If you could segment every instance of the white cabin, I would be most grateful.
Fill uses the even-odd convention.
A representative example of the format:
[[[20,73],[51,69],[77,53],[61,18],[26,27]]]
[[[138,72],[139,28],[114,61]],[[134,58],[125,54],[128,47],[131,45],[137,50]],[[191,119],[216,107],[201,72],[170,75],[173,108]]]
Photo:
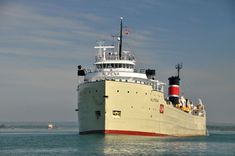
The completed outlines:
[[[151,85],[154,88],[152,89],[162,92],[165,90],[163,90],[165,83],[155,80],[154,75],[150,75],[150,77],[147,76],[145,70],[140,71],[142,72],[137,72],[136,67],[135,69],[136,64],[135,57],[128,51],[122,51],[121,58],[117,51],[115,51],[115,47],[113,46],[98,45],[98,46],[93,47],[97,50],[95,60],[94,66],[95,66],[94,70],[86,70],[85,72],[84,79],[80,79],[79,83],[94,82],[94,81],[105,80],[105,79],[117,81],[135,83]]]

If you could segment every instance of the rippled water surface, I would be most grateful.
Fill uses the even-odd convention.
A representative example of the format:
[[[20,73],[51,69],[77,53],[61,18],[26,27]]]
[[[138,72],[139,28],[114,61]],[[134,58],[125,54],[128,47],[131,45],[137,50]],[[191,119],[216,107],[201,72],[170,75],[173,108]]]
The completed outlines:
[[[59,126],[54,129],[49,130],[44,127],[44,124],[40,123],[32,124],[27,124],[23,123],[19,124],[14,123],[7,127],[4,124],[4,128],[0,128],[0,156],[14,156],[18,155],[29,156],[39,156],[43,155],[54,156],[75,156],[82,155],[80,156],[89,155],[191,155],[189,156],[198,155],[235,155],[235,131],[232,129],[220,129],[225,127],[223,126],[214,126],[209,129],[210,135],[205,137],[187,137],[183,138],[169,137],[165,137],[161,138],[153,137],[128,136],[124,135],[101,135],[96,134],[88,135],[79,135],[76,126],[72,126],[72,123],[59,124]]]

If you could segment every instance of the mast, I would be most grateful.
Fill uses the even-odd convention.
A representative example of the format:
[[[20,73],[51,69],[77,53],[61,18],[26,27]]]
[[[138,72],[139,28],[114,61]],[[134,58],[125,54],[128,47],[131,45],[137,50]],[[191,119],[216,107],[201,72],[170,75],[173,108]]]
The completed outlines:
[[[181,68],[182,70],[182,62],[181,64],[178,64],[174,67],[177,69],[177,73],[178,75],[177,76],[179,79],[180,73]]]
[[[120,20],[121,20],[120,27],[120,37],[119,50],[119,58],[121,61],[122,51],[122,23],[123,17],[121,17]]]

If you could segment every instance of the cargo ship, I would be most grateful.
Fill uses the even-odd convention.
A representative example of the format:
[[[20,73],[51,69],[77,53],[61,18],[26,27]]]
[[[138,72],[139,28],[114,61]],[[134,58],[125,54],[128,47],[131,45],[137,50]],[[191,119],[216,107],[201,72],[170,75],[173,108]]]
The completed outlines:
[[[179,74],[169,77],[168,94],[163,92],[166,83],[159,81],[156,77],[154,69],[143,69],[139,71],[136,68],[136,61],[134,56],[130,51],[122,50],[123,30],[123,20],[121,17],[120,24],[120,32],[117,38],[117,44],[106,45],[104,42],[99,42],[98,46],[93,47],[96,49],[96,56],[93,70],[84,68],[79,64],[77,73],[78,79],[77,94],[78,92],[78,107],[76,110],[78,114],[79,134],[101,133],[106,134],[140,135],[143,136],[203,136],[207,134],[206,123],[206,113],[203,102],[199,99],[198,103],[194,103],[189,99],[180,95],[180,71],[182,67],[182,63],[175,66]]]

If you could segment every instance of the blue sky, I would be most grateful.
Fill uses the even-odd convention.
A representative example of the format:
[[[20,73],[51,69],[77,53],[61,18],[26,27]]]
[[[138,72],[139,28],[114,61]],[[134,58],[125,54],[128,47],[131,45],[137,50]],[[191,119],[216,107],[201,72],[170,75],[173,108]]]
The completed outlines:
[[[98,40],[112,41],[111,35],[118,33],[120,16],[124,16],[124,25],[128,26],[130,34],[124,38],[124,48],[133,51],[137,57],[138,68],[155,68],[159,79],[167,83],[167,78],[176,73],[174,66],[179,62],[183,62],[182,79],[182,93],[197,102],[197,98],[201,98],[207,107],[208,122],[226,122],[235,123],[235,106],[234,102],[235,88],[235,74],[234,70],[235,64],[235,2],[231,0],[142,0],[135,1],[131,0],[120,1],[108,0],[97,1],[73,0],[43,0],[39,1],[21,0],[11,0],[7,1],[1,0],[0,6],[0,121],[76,121],[77,117],[75,111],[77,100],[76,88],[77,82],[76,73],[77,65],[81,64],[87,67],[91,67],[94,60],[95,52],[93,48]]]

